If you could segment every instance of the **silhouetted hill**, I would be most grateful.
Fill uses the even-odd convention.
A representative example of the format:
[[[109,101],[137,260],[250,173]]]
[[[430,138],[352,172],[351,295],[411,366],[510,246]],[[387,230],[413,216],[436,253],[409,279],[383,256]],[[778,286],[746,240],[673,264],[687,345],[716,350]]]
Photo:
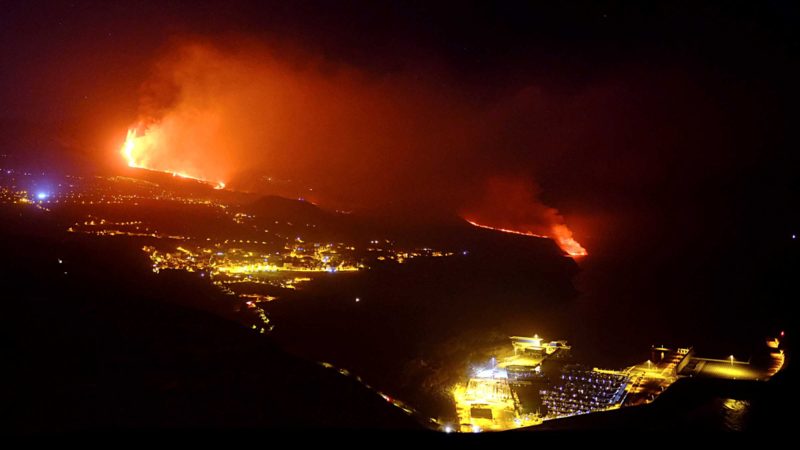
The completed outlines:
[[[298,223],[327,223],[337,219],[335,213],[328,212],[311,203],[301,200],[288,199],[283,197],[275,196],[263,196],[252,203],[248,205],[248,210],[259,216],[272,217],[287,220],[292,220]]]
[[[192,289],[191,282],[175,286],[169,277],[148,276],[131,261],[140,256],[128,244],[88,239],[76,239],[56,233],[36,211],[3,210],[0,272],[4,281],[3,345],[4,363],[3,403],[10,416],[3,428],[13,432],[102,429],[216,429],[272,427],[421,428],[414,420],[356,381],[310,361],[301,360],[282,352],[267,338],[217,316],[178,305],[171,297],[183,292],[182,304],[224,302],[225,298],[201,287]]]

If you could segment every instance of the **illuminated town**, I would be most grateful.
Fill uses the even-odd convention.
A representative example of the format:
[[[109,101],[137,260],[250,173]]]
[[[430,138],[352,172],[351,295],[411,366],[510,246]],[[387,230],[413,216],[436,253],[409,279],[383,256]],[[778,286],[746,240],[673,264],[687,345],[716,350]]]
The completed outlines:
[[[252,311],[250,327],[263,334],[273,327],[259,303],[277,300],[285,290],[295,290],[321,276],[336,276],[368,269],[375,265],[407,263],[417,258],[453,257],[455,252],[426,247],[405,249],[388,239],[374,239],[358,243],[320,241],[317,224],[280,221],[259,217],[248,209],[248,205],[242,196],[216,186],[209,192],[204,181],[181,176],[176,184],[167,185],[139,178],[119,176],[89,177],[35,173],[5,168],[0,173],[0,202],[45,211],[64,218],[81,217],[66,227],[66,232],[108,238],[131,238],[143,243],[141,249],[151,262],[152,271],[157,274],[169,270],[197,273],[225,293],[240,299],[246,311]],[[182,222],[177,223],[153,210],[174,214],[191,214],[218,222],[232,238],[225,238],[209,229]]]
[[[326,238],[325,223],[293,221],[256,212],[252,200],[225,189],[215,189],[189,179],[163,182],[124,176],[62,176],[3,168],[0,174],[0,204],[48,214],[64,224],[63,232],[96,240],[130,240],[145,257],[154,276],[170,273],[194,274],[239,305],[244,325],[260,334],[268,334],[276,327],[265,306],[322,279],[351,276],[379,267],[406,265],[415,261],[464,258],[471,253],[466,249],[402,246],[392,239],[347,240]],[[617,371],[585,366],[574,359],[571,345],[565,340],[550,341],[537,336],[510,336],[510,346],[478,367],[473,367],[468,375],[449,389],[455,408],[456,420],[429,417],[349,371],[326,362],[321,365],[353,379],[426,426],[440,431],[470,433],[508,430],[541,425],[557,419],[650,404],[682,377],[767,381],[784,367],[783,335],[766,341],[768,359],[754,363],[734,357],[723,359],[698,357],[693,348],[652,347],[650,360]],[[501,229],[496,231],[546,239],[542,236]],[[496,230],[470,220],[476,228]],[[214,223],[215,231],[210,233],[206,223]],[[173,220],[177,216],[186,216],[189,220]],[[576,250],[576,256],[586,254]]]

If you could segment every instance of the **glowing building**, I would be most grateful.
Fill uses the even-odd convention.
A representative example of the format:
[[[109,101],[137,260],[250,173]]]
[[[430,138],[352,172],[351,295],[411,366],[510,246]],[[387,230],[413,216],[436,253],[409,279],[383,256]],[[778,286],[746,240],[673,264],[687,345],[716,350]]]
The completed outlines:
[[[517,412],[517,401],[506,378],[471,378],[466,386],[457,386],[453,392],[460,424],[461,431],[472,432],[486,430],[501,430],[513,428],[522,421]]]
[[[571,348],[566,341],[556,341],[544,342],[536,333],[533,337],[528,337],[514,336],[510,337],[515,354],[529,355],[537,357],[545,357],[559,352],[563,355],[569,352]]]

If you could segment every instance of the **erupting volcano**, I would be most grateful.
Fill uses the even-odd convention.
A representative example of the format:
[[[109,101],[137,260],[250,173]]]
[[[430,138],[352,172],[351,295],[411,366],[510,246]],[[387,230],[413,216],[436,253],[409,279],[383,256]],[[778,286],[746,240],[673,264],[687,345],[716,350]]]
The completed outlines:
[[[184,170],[177,170],[176,168],[163,166],[155,156],[157,152],[162,134],[160,127],[146,128],[140,126],[128,130],[127,137],[121,149],[121,153],[129,167],[137,168],[167,173],[178,177],[190,179],[214,185],[214,189],[223,189],[227,185],[222,181],[216,181],[192,174]]]

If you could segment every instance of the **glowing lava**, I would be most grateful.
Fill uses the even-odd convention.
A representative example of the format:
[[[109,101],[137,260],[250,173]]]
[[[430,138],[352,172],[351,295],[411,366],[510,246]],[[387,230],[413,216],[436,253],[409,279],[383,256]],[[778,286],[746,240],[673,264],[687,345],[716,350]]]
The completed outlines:
[[[568,254],[573,257],[580,256],[584,256],[588,255],[587,250],[579,243],[574,239],[571,230],[565,225],[560,224],[552,226],[553,237],[560,247]]]
[[[469,219],[464,219],[469,223],[474,226],[501,232],[541,238],[549,238],[554,240],[559,246],[563,250],[571,257],[587,256],[588,252],[573,238],[572,233],[566,225],[558,224],[552,226],[552,236],[541,235],[533,233],[489,226],[481,224]]]
[[[128,130],[126,139],[121,149],[121,153],[129,167],[151,170],[170,174],[177,177],[186,178],[213,185],[215,189],[223,189],[227,185],[222,181],[213,181],[200,177],[192,175],[184,171],[166,169],[154,167],[151,163],[150,156],[157,145],[159,137],[159,133],[157,129],[151,132],[138,133],[136,127]]]

